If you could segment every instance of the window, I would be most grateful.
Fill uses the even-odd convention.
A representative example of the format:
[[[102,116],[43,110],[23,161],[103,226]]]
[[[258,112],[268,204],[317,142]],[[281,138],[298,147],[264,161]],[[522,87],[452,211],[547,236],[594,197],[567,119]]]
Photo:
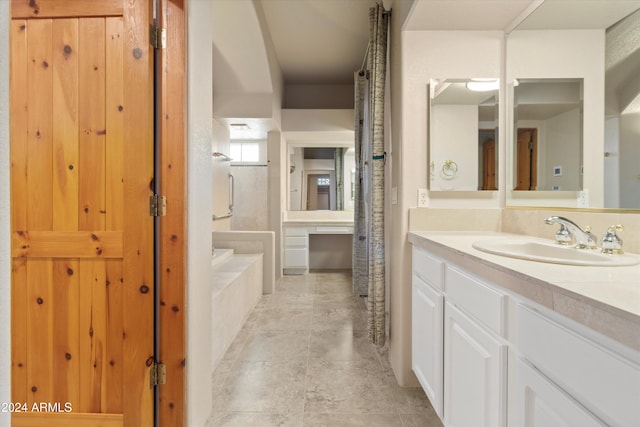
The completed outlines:
[[[317,179],[317,185],[320,186],[329,186],[330,184],[330,178],[326,178],[322,177]]]
[[[243,165],[262,165],[266,164],[266,141],[231,141],[230,146],[230,157],[233,159],[232,164]]]

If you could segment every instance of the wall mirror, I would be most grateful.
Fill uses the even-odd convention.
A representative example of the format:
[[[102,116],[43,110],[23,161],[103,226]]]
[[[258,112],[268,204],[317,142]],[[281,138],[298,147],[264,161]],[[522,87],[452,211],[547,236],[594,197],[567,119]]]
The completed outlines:
[[[569,190],[576,191],[582,189],[583,113],[583,78],[569,79],[518,79],[514,80],[513,99],[514,136],[513,140],[514,190],[535,190],[550,191]]]
[[[289,192],[288,205],[289,211],[304,211],[321,210],[342,211],[353,210],[353,195],[352,191],[355,166],[355,152],[352,144],[340,146],[306,145],[288,144],[288,186]]]
[[[508,133],[506,174],[507,190],[507,205],[519,205],[553,207],[578,207],[628,209],[640,209],[640,1],[613,2],[606,0],[566,0],[543,2],[508,35],[506,44],[507,118]],[[537,182],[522,181],[517,176],[517,169],[526,167],[526,159],[519,161],[515,152],[518,144],[517,121],[523,120],[525,108],[511,104],[528,79],[533,83],[537,79],[569,79],[582,78],[582,151],[577,156],[581,163],[575,163],[577,151],[563,159],[547,156],[532,168],[538,171]],[[520,144],[524,146],[528,135],[521,135]],[[573,182],[564,182],[570,175]],[[517,80],[520,85],[512,84]]]
[[[430,191],[460,191],[497,190],[498,136],[499,80],[495,78],[480,78],[476,79],[432,79],[429,85],[429,166],[430,173],[429,186]]]

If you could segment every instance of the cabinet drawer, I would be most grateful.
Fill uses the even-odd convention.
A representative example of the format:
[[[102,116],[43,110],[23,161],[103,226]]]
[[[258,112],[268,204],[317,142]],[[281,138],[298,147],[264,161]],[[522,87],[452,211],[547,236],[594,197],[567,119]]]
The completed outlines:
[[[640,366],[637,361],[632,361],[604,347],[581,334],[524,305],[518,305],[516,310],[517,316],[517,346],[524,356],[528,359],[542,372],[609,425],[629,426],[638,424],[638,405],[640,401]]]
[[[301,247],[306,248],[307,246],[308,239],[305,235],[305,237],[294,237],[286,236],[285,239],[285,248],[297,247]]]
[[[504,338],[506,331],[505,322],[507,296],[489,287],[475,278],[451,266],[447,266],[446,281],[446,294],[453,303],[462,308],[490,329]]]
[[[432,256],[426,251],[420,248],[414,247],[412,253],[412,265],[413,272],[424,281],[433,287],[439,290],[444,290],[444,272],[445,262],[437,258]]]
[[[308,264],[308,252],[306,248],[300,249],[285,249],[284,254],[284,268],[307,268]]]
[[[285,236],[307,236],[307,231],[306,227],[286,227],[285,230]]]

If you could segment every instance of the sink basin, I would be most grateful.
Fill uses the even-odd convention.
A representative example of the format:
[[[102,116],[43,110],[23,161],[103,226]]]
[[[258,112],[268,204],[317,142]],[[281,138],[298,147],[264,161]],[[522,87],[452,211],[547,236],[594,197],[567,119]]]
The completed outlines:
[[[540,262],[570,265],[593,266],[628,266],[640,263],[640,258],[626,254],[605,254],[597,250],[578,249],[568,246],[562,246],[550,241],[532,238],[523,239],[515,238],[494,238],[474,242],[472,246],[476,249],[488,253],[514,258]]]

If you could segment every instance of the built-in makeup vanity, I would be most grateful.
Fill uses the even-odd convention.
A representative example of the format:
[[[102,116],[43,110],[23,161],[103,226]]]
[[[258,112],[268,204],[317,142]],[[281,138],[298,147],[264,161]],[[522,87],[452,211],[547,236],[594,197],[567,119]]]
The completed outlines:
[[[483,252],[473,248],[473,243],[483,239],[521,236],[495,232],[409,232],[409,240],[412,244],[412,368],[445,426],[542,426],[559,425],[582,426],[634,426],[640,421],[640,265],[609,267],[563,265],[510,258]]]
[[[283,238],[282,242],[283,256],[283,275],[295,275],[306,274],[310,268],[329,269],[350,269],[352,256],[353,211],[286,211],[283,220]]]

